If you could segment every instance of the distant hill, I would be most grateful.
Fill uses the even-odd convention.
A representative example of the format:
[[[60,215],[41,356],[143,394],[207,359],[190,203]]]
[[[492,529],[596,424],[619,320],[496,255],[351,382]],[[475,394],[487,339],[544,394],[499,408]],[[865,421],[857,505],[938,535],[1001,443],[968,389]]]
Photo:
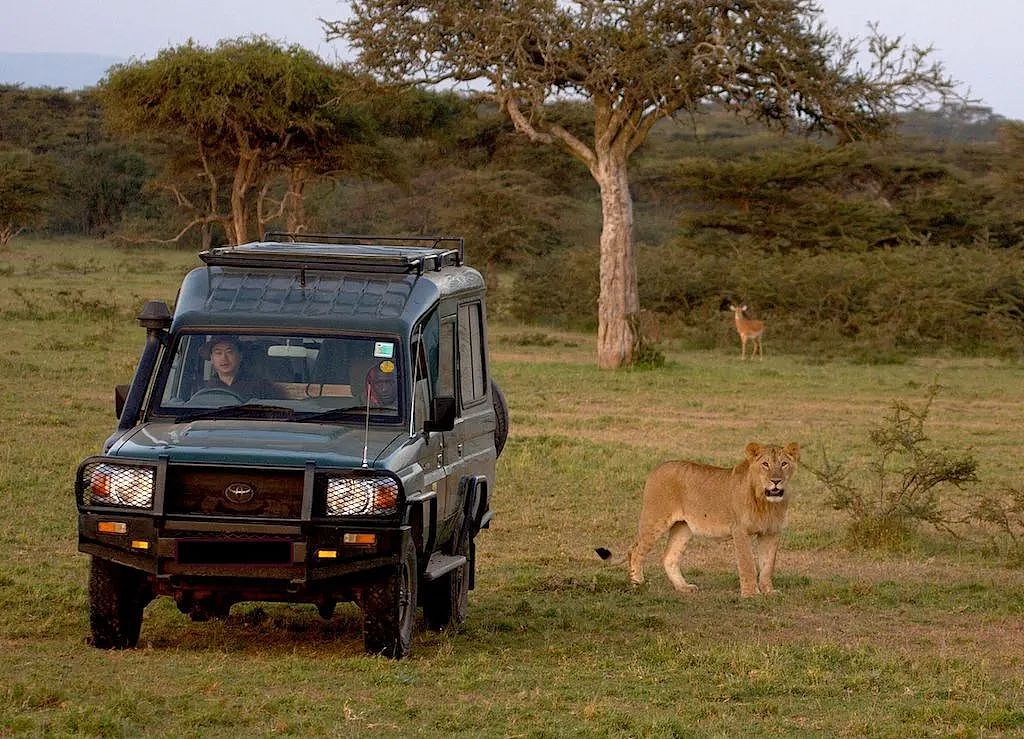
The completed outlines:
[[[51,87],[75,90],[95,85],[105,74],[107,69],[112,65],[126,60],[120,57],[86,53],[28,53],[0,52],[0,84],[20,84],[26,87]]]

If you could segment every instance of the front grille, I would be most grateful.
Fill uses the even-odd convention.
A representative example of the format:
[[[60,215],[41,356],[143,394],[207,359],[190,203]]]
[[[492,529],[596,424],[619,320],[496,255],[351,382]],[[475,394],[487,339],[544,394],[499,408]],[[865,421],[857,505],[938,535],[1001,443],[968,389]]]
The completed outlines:
[[[182,564],[205,565],[288,565],[292,563],[292,547],[290,541],[260,540],[226,541],[218,540],[178,540],[177,545],[177,561]]]
[[[173,465],[168,468],[165,498],[165,512],[172,514],[198,514],[293,519],[300,518],[304,483],[304,470],[237,469],[233,470]]]
[[[205,541],[210,539],[210,535],[198,535],[193,531],[183,530],[172,528],[175,522],[171,522],[162,534],[164,537],[176,539],[180,541]],[[254,541],[254,535],[250,532],[224,531],[217,531],[214,535],[218,541]],[[291,543],[295,538],[290,535],[267,534],[260,532],[259,541]]]

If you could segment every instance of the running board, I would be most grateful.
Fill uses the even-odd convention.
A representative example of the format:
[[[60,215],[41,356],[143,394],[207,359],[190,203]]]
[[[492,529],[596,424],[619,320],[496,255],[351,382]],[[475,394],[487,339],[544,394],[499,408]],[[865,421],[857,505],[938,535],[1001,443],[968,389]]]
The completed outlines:
[[[439,553],[433,553],[430,558],[423,576],[425,581],[430,582],[434,581],[451,571],[466,564],[468,560],[465,556],[459,555],[446,555]]]

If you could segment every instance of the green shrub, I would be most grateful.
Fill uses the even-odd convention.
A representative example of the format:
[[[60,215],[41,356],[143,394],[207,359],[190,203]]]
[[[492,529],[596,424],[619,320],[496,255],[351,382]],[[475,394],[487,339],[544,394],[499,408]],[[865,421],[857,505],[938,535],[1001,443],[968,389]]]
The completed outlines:
[[[575,248],[545,255],[529,262],[518,272],[512,302],[512,313],[516,319],[528,324],[543,323],[575,329],[592,330],[596,328],[598,290],[599,286],[597,249],[593,248]]]
[[[981,522],[990,526],[995,532],[992,543],[996,549],[1002,550],[1016,563],[1024,563],[1024,489],[1007,488],[1001,492],[982,495],[976,502],[972,512],[974,517]]]
[[[657,369],[665,366],[667,361],[665,355],[656,343],[646,340],[641,337],[634,350],[633,365],[634,369]]]
[[[956,519],[943,497],[944,492],[951,487],[959,489],[977,481],[977,462],[971,454],[934,447],[924,432],[924,426],[938,387],[933,384],[921,409],[915,409],[900,401],[893,401],[891,412],[868,435],[875,454],[862,469],[850,469],[844,463],[832,460],[824,450],[821,470],[808,467],[825,485],[830,503],[834,508],[848,513],[851,519],[847,531],[847,542],[855,546],[897,548],[922,522],[949,531]]]
[[[1024,248],[1006,249],[980,245],[965,247],[923,243],[848,251],[797,252],[761,251],[751,244],[736,252],[688,241],[680,241],[663,247],[637,247],[640,305],[666,319],[674,337],[690,348],[732,347],[735,341],[730,314],[720,309],[725,297],[748,304],[752,317],[766,320],[766,352],[829,354],[868,363],[888,363],[916,353],[990,354],[1013,357],[1024,356]],[[511,312],[518,320],[588,330],[595,328],[599,280],[596,250],[578,248],[550,254],[529,264],[518,273]]]

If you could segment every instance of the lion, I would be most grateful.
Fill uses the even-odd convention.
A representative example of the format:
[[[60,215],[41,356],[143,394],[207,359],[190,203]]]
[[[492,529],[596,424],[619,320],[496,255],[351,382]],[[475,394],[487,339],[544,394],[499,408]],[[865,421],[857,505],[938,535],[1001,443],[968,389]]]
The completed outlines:
[[[694,592],[698,588],[685,580],[680,571],[680,561],[690,538],[695,535],[721,539],[731,537],[734,545],[740,582],[740,592],[743,597],[774,594],[772,580],[780,533],[784,525],[788,503],[787,486],[796,469],[799,458],[799,444],[792,442],[783,447],[750,442],[745,449],[746,458],[731,469],[684,461],[668,461],[655,468],[646,479],[637,538],[622,561],[628,559],[629,578],[635,586],[644,582],[644,559],[656,541],[668,530],[669,536],[663,559],[664,570],[678,592]],[[611,551],[600,547],[596,552],[605,560],[611,559]]]

